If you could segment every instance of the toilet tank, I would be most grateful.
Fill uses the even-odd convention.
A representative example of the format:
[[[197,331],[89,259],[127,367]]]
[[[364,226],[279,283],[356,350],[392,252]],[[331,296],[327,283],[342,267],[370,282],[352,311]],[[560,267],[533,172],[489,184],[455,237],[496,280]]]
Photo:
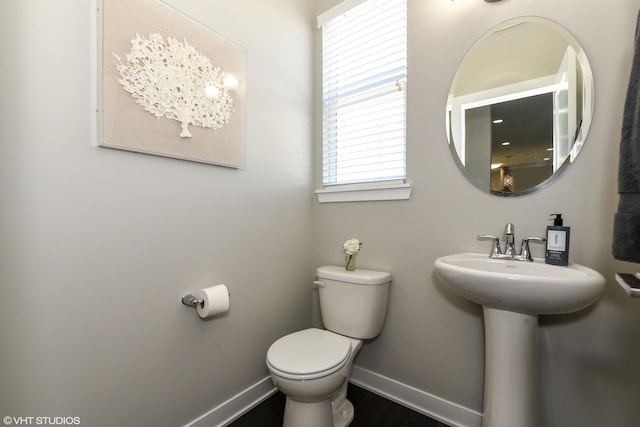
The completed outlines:
[[[317,269],[316,275],[319,282],[319,298],[322,320],[325,328],[342,335],[360,339],[368,339],[373,338],[381,332],[386,313],[391,273],[357,268],[355,271],[347,271],[344,267],[332,266],[325,266]]]

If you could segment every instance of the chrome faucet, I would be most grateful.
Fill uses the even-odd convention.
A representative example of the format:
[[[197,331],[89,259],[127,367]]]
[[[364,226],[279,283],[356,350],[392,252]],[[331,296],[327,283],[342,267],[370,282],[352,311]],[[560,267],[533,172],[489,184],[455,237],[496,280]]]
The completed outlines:
[[[505,240],[506,240],[504,254],[505,256],[513,258],[515,254],[514,237],[515,236],[514,225],[511,223],[507,223],[504,230]]]
[[[515,240],[515,226],[511,223],[507,223],[504,230],[505,241],[506,241],[504,250],[503,252],[500,246],[500,241],[499,237],[491,235],[477,235],[478,239],[483,240],[492,240],[492,246],[490,254],[490,258],[515,260],[520,261],[533,262],[534,260],[529,247],[529,242],[541,243],[546,241],[546,239],[541,237],[527,237],[523,239],[521,244],[520,253],[516,254],[514,242]]]

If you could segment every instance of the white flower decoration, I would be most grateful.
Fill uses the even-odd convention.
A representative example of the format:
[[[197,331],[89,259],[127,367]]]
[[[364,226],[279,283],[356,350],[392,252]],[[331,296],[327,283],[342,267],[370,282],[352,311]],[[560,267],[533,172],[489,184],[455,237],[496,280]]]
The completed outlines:
[[[347,255],[354,255],[358,253],[363,243],[359,242],[359,240],[355,238],[353,238],[346,241],[343,246],[344,250]]]

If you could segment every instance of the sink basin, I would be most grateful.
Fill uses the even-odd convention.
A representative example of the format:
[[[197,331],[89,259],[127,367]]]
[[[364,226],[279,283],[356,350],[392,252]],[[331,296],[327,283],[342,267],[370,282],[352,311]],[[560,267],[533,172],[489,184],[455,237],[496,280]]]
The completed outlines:
[[[462,253],[438,258],[435,262],[435,270],[438,276],[448,287],[461,296],[485,307],[534,315],[543,314],[558,314],[578,311],[594,303],[604,291],[605,279],[600,273],[587,267],[572,263],[567,266],[556,266],[547,264],[540,260],[528,262],[494,259],[485,254],[469,253]]]

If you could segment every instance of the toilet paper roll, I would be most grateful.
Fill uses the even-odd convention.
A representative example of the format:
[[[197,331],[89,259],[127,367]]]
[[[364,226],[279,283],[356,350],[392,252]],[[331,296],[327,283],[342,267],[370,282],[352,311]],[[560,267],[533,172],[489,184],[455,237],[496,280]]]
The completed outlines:
[[[223,284],[220,284],[215,286],[209,287],[196,292],[194,296],[204,301],[196,306],[198,315],[202,318],[210,317],[224,313],[228,311],[230,303],[228,288]]]

